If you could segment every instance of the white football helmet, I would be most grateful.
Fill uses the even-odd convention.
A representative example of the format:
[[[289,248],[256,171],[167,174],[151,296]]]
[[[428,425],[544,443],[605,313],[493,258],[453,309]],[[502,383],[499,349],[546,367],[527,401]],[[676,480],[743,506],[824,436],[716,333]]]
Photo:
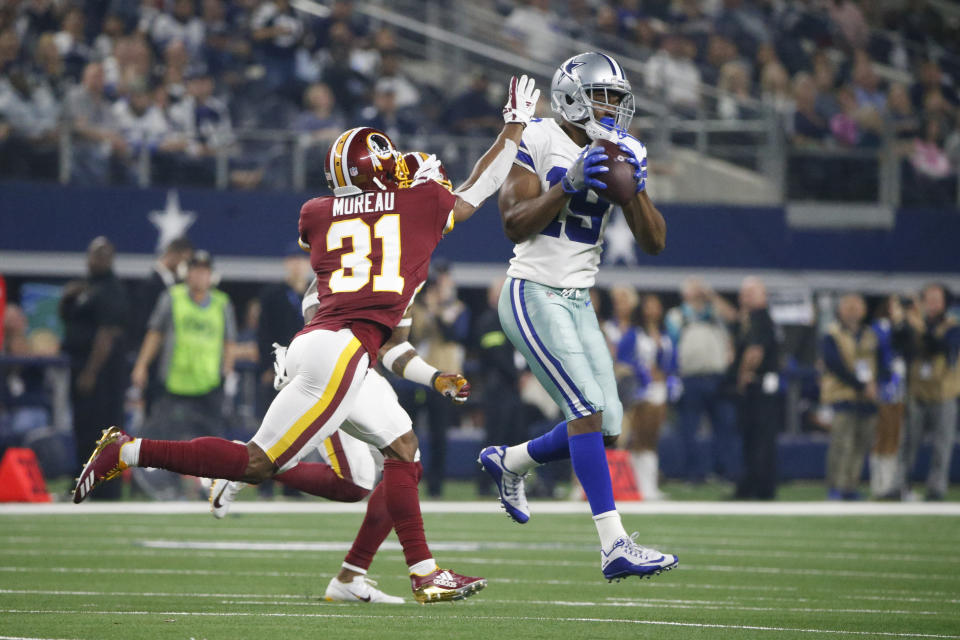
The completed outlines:
[[[553,77],[551,85],[551,105],[553,110],[566,121],[585,130],[591,139],[606,137],[612,127],[595,119],[594,109],[601,109],[611,114],[616,128],[627,131],[634,114],[635,103],[630,84],[620,64],[608,55],[598,52],[587,52],[573,56],[560,65]],[[618,104],[611,103],[611,95],[621,96]]]

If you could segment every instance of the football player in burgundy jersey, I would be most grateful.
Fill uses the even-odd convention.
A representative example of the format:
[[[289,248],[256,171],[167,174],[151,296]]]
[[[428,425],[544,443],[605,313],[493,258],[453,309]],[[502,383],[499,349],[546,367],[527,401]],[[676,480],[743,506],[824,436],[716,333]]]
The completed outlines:
[[[355,405],[365,374],[428,274],[430,256],[443,234],[471,216],[484,201],[499,189],[512,165],[523,130],[533,116],[539,95],[531,78],[511,79],[508,101],[503,111],[505,126],[492,146],[479,160],[467,182],[453,195],[433,180],[439,176],[436,162],[423,161],[409,189],[398,190],[405,163],[386,134],[371,128],[355,128],[341,134],[329,151],[325,170],[335,195],[308,201],[300,210],[300,242],[311,251],[311,262],[318,279],[318,312],[293,340],[286,356],[292,379],[271,404],[256,435],[245,445],[219,438],[205,437],[183,442],[133,438],[115,426],[105,430],[76,484],[74,502],[82,502],[96,486],[115,477],[129,466],[155,467],[190,475],[258,483],[277,474],[292,471],[302,457],[337,430]],[[461,599],[481,590],[487,582],[438,568],[426,542],[416,486],[423,470],[416,458],[419,444],[411,428],[402,434],[359,433],[362,439],[380,448],[385,457],[383,479],[386,502],[410,572],[413,595],[420,602]],[[384,363],[414,381],[432,370],[409,347],[399,344],[384,355]]]

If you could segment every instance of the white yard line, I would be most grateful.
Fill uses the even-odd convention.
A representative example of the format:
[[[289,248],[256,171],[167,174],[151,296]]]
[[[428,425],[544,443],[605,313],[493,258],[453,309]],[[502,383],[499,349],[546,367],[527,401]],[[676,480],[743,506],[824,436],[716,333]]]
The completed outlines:
[[[338,619],[401,620],[405,621],[421,619],[430,621],[445,620],[461,620],[468,623],[480,621],[515,622],[519,621],[543,623],[550,622],[566,622],[599,624],[663,626],[668,627],[782,632],[902,638],[919,638],[953,640],[960,640],[960,635],[826,629],[716,624],[651,620],[590,618],[584,617],[559,617],[456,615],[368,615],[289,612],[201,612],[179,611],[91,611],[20,609],[0,609],[0,613],[9,614],[44,615],[164,616],[205,617],[256,617]]]
[[[622,502],[617,505],[620,513],[628,515],[761,515],[862,516],[866,515],[889,516],[910,516],[927,515],[960,516],[960,503],[936,503],[826,502],[718,502],[669,501],[665,502]],[[209,505],[199,502],[94,502],[77,505],[70,503],[13,504],[0,504],[0,515],[149,514],[208,513]],[[294,513],[363,513],[367,507],[364,503],[341,503],[314,501],[282,502],[276,501],[267,502],[239,501],[230,510],[234,513],[271,514]],[[502,514],[499,504],[492,500],[480,501],[424,501],[421,506],[423,513]],[[590,514],[587,503],[563,501],[534,501],[529,504],[533,514]]]

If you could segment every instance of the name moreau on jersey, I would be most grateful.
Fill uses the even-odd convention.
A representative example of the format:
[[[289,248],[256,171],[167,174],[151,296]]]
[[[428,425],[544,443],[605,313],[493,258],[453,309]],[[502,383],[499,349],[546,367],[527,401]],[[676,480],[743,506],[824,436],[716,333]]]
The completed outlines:
[[[395,211],[395,193],[391,191],[383,192],[366,192],[355,196],[335,198],[333,202],[332,215],[334,217],[357,214]]]

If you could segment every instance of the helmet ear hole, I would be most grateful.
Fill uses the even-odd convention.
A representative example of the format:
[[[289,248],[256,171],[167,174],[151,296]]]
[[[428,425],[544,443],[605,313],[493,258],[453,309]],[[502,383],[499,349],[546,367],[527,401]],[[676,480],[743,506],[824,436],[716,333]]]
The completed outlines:
[[[567,104],[570,105],[574,104],[574,101],[572,97],[568,94],[564,96],[564,98]]]

